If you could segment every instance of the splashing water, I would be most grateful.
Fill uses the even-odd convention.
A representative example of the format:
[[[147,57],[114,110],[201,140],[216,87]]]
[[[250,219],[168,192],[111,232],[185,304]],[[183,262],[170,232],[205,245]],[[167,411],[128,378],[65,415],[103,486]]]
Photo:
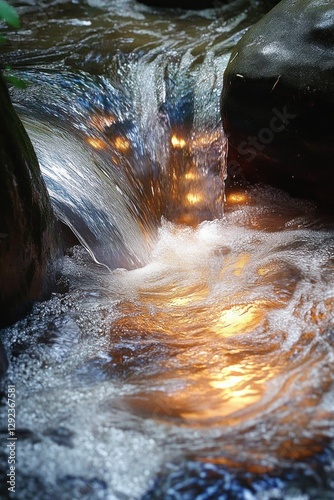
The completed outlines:
[[[64,73],[60,76],[51,72],[25,72],[17,74],[31,83],[29,94],[14,90],[13,95],[17,100],[16,105],[35,148],[58,217],[72,229],[96,261],[110,267],[136,267],[145,263],[149,247],[156,233],[155,229],[162,215],[173,221],[195,225],[201,221],[220,217],[222,213],[224,188],[225,140],[216,112],[209,127],[207,118],[195,111],[194,92],[178,100],[167,87],[172,76],[166,78],[163,101],[146,94],[133,97],[135,101],[130,101],[126,90],[120,91],[104,78],[93,78],[85,74]],[[156,79],[168,70],[159,60],[149,64],[132,63],[126,78],[131,93],[139,78],[146,81],[148,90],[156,84]],[[142,112],[141,99],[147,100],[148,115]],[[50,104],[47,99],[51,89],[58,92]],[[133,72],[137,75],[135,83],[131,81]],[[201,92],[206,92],[206,86],[201,84]],[[31,119],[31,110],[35,111],[36,117]],[[178,78],[185,77],[177,73]]]
[[[202,223],[196,229],[164,221],[146,267],[128,271],[119,269],[109,273],[97,266],[78,248],[66,259],[64,273],[70,284],[70,293],[56,295],[49,302],[35,306],[34,313],[5,332],[13,355],[9,378],[15,381],[18,397],[18,429],[20,457],[18,483],[23,492],[50,491],[65,498],[81,485],[93,492],[93,498],[140,498],[152,483],[157,472],[166,462],[187,458],[220,466],[247,470],[253,474],[276,473],[304,462],[303,473],[312,478],[312,463],[308,468],[306,461],[320,453],[333,437],[333,287],[333,227],[310,205],[292,200],[280,193],[266,189],[249,192],[247,203],[231,206],[222,220]]]
[[[289,198],[285,194],[265,187],[228,195],[225,214],[222,213],[225,143],[219,120],[219,95],[229,51],[251,21],[251,2],[237,15],[230,6],[197,14],[172,13],[166,21],[156,11],[129,1],[70,4],[53,13],[56,31],[48,30],[40,13],[30,20],[31,30],[26,50],[7,49],[15,67],[35,65],[15,72],[31,84],[26,91],[12,90],[13,99],[35,146],[57,215],[70,226],[87,250],[75,246],[64,259],[64,269],[59,288],[49,301],[35,306],[31,315],[2,332],[7,353],[12,357],[7,380],[15,383],[17,398],[17,498],[92,498],[96,499],[183,498],[258,498],[331,498],[333,487],[333,387],[334,229],[332,219],[324,216],[311,204]],[[158,472],[168,474],[165,482],[155,483]],[[3,472],[7,467],[7,457],[3,452],[0,456]],[[95,14],[87,25],[87,9]],[[71,53],[74,40],[78,49]],[[120,49],[110,50],[113,42]]]
[[[171,351],[164,361],[160,359],[153,360],[139,384],[146,388],[137,395],[128,398],[126,405],[142,414],[176,422],[182,426],[218,428],[221,437],[232,433],[234,444],[229,441],[228,452],[235,463],[240,453],[240,440],[250,428],[256,429],[254,443],[248,434],[245,455],[250,459],[265,457],[262,465],[269,467],[268,453],[273,460],[305,457],[317,450],[319,445],[305,430],[329,423],[332,411],[326,404],[323,391],[332,385],[331,366],[333,353],[331,320],[334,304],[329,274],[333,250],[331,231],[303,229],[309,222],[306,217],[291,218],[294,212],[303,209],[285,199],[286,219],[278,221],[281,228],[277,230],[277,206],[270,206],[266,194],[259,192],[260,197],[267,207],[254,212],[251,207],[233,212],[220,222],[204,223],[194,230],[167,224],[163,227],[150,264],[141,269],[116,276],[126,300],[121,305],[122,316],[113,326],[112,351],[119,349],[124,341],[140,345],[164,343]],[[212,454],[220,456],[221,450],[216,442]],[[326,248],[313,255],[321,240]],[[137,384],[136,361],[130,356],[134,365],[133,377]],[[265,450],[258,444],[261,437],[266,443]],[[271,443],[267,439],[272,432],[275,437]],[[268,233],[267,223],[273,226]],[[322,299],[319,304],[319,291]]]

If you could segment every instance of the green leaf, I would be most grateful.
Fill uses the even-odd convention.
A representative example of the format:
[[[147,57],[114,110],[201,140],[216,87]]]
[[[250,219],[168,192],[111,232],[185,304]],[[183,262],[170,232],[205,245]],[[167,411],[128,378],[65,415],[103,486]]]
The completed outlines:
[[[17,88],[26,89],[29,85],[30,84],[26,81],[21,79],[22,78],[16,77],[12,72],[12,68],[9,66],[5,66],[3,74],[7,82]]]
[[[16,87],[16,88],[25,89],[28,87],[28,83],[25,81],[19,78],[18,78],[11,74],[6,74],[5,77],[8,83]]]
[[[2,0],[0,0],[0,19],[4,20],[6,23],[13,27],[18,28],[20,27],[20,21],[17,13],[15,9],[6,2]]]

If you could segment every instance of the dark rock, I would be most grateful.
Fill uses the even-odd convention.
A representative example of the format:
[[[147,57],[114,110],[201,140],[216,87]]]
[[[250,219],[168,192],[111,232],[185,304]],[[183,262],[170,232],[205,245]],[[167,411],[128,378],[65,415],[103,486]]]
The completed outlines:
[[[61,487],[62,491],[62,498],[67,499],[71,499],[75,498],[80,499],[86,499],[95,500],[104,499],[108,497],[107,492],[108,488],[106,482],[96,477],[91,478],[76,476],[68,475],[60,478]],[[121,494],[116,496],[121,500],[125,500],[126,497]]]
[[[0,338],[0,382],[2,378],[3,378],[7,371],[8,367],[8,360],[6,352],[3,344]]]
[[[35,432],[27,428],[16,428],[15,431],[15,435],[20,442],[24,440],[28,441],[34,444],[41,442],[41,437]]]
[[[53,275],[51,262],[55,255],[56,249],[55,224],[48,194],[40,172],[36,156],[30,141],[11,104],[6,86],[0,75],[0,171],[1,175],[0,192],[0,327],[8,325],[29,309],[32,302],[47,295],[53,280]]]
[[[60,446],[63,446],[71,448],[73,447],[73,442],[72,442],[74,435],[74,433],[69,429],[63,426],[59,426],[58,428],[51,428],[47,429],[44,433],[44,435],[48,437],[54,442]]]
[[[214,499],[231,500],[239,500],[261,498],[273,498],[282,499],[290,497],[296,498],[305,495],[311,500],[326,499],[331,498],[332,486],[332,474],[326,472],[326,468],[331,466],[333,458],[333,450],[328,448],[307,463],[293,463],[267,473],[251,472],[249,469],[256,468],[256,464],[248,464],[247,470],[235,467],[230,469],[220,464],[190,460],[179,463],[168,463],[159,475],[152,488],[143,496],[141,500],[157,500],[162,498],[170,500]]]
[[[333,2],[326,0],[283,0],[248,31],[234,49],[224,77],[224,87],[222,95],[222,115],[224,128],[229,139],[228,171],[235,184],[244,179],[252,182],[263,181],[284,189],[295,195],[313,198],[320,202],[333,204],[334,156],[334,13]]]

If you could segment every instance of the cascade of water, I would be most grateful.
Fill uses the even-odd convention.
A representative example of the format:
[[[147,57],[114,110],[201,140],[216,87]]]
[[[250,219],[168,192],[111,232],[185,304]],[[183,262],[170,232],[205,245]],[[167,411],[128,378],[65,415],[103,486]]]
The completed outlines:
[[[141,498],[167,462],[197,460],[198,475],[191,478],[177,466],[175,491],[168,478],[154,498],[184,494],[191,498],[204,489],[203,497],[222,497],[222,487],[226,497],[255,498],[258,490],[262,498],[331,498],[333,462],[333,274],[333,223],[319,216],[315,207],[266,188],[231,194],[222,218],[225,142],[219,122],[219,96],[229,49],[248,25],[253,0],[235,0],[219,7],[220,14],[209,10],[193,17],[188,13],[171,13],[169,18],[129,0],[87,0],[95,16],[91,16],[86,2],[68,2],[52,21],[58,30],[52,30],[38,16],[17,36],[25,39],[27,50],[13,48],[9,60],[22,67],[36,65],[16,72],[31,84],[24,92],[14,88],[12,95],[35,146],[58,216],[71,227],[95,260],[113,270],[95,264],[82,247],[76,247],[65,257],[61,288],[46,303],[36,304],[33,313],[3,333],[4,345],[11,358],[8,377],[17,388],[18,498],[31,498]],[[227,468],[244,474],[237,488],[228,480],[215,483],[218,476],[228,478]],[[274,475],[272,491],[265,492],[267,473]],[[7,457],[0,453],[1,472],[8,468]],[[261,474],[255,487],[252,474]],[[317,457],[327,445],[329,453]]]
[[[110,267],[137,267],[145,263],[161,216],[173,221],[195,225],[202,221],[221,217],[223,213],[225,140],[220,123],[217,94],[221,81],[217,78],[218,68],[213,65],[210,56],[200,68],[191,69],[195,58],[188,51],[183,57],[163,58],[160,54],[116,62],[109,78],[94,78],[84,74],[64,74],[24,72],[21,77],[31,82],[30,93],[13,92],[16,105],[34,145],[59,218],[69,225],[96,261]],[[122,90],[117,89],[118,80],[124,82]],[[30,117],[33,110],[35,118]]]

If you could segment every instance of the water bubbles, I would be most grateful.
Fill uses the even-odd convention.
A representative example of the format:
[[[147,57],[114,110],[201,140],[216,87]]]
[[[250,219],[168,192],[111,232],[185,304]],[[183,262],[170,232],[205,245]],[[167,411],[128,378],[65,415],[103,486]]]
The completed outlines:
[[[10,360],[8,376],[17,386],[18,486],[20,498],[142,498],[166,462],[177,463],[149,498],[204,494],[266,499],[299,496],[319,484],[314,465],[325,447],[333,438],[333,254],[333,227],[311,204],[294,200],[281,192],[264,187],[228,193],[223,216],[226,143],[219,121],[219,97],[230,48],[246,28],[249,13],[235,14],[228,4],[224,21],[212,14],[196,15],[196,22],[185,27],[186,14],[158,20],[155,13],[130,1],[89,0],[89,4],[102,10],[88,22],[84,22],[85,2],[67,11],[52,23],[59,29],[52,34],[43,24],[18,34],[26,38],[26,50],[12,52],[12,62],[23,67],[30,57],[44,66],[22,71],[32,85],[23,93],[14,89],[12,93],[35,145],[58,216],[71,227],[90,254],[78,246],[64,258],[64,281],[49,301],[35,306],[32,314],[3,333],[4,346]],[[284,489],[287,480],[306,486]],[[46,60],[58,64],[57,68],[46,69]],[[323,453],[329,476],[331,459]],[[6,457],[0,456],[1,464],[7,467]]]
[[[333,299],[331,280],[326,279],[331,268],[331,227],[321,224],[321,228],[282,228],[282,219],[291,220],[296,214],[295,201],[284,198],[284,216],[277,220],[280,201],[278,193],[274,206],[272,193],[268,190],[267,197],[262,193],[260,208],[254,201],[246,205],[234,204],[220,221],[203,222],[196,229],[163,221],[146,266],[130,271],[120,269],[110,273],[93,263],[78,247],[66,258],[64,271],[70,291],[36,307],[35,314],[7,331],[4,344],[13,357],[9,375],[28,396],[18,409],[21,425],[30,432],[20,446],[20,468],[42,480],[52,489],[57,478],[62,477],[72,490],[86,476],[88,483],[85,487],[104,493],[103,484],[119,495],[141,496],[152,482],[157,470],[166,460],[191,454],[201,460],[232,467],[236,464],[247,469],[250,465],[263,474],[295,462],[308,460],[322,449],[321,443],[332,436],[333,346],[331,331]],[[303,206],[299,205],[299,218],[303,216]],[[39,429],[37,441],[33,429]],[[39,455],[47,465],[40,464]]]

